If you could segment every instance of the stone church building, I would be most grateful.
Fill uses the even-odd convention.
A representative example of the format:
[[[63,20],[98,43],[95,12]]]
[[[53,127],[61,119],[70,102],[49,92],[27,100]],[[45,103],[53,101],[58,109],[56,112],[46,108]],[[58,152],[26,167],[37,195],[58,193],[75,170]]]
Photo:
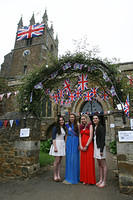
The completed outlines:
[[[58,37],[54,38],[54,33],[53,24],[49,29],[48,24],[48,17],[46,9],[45,12],[40,23],[45,23],[44,34],[38,37],[31,38],[17,41],[17,35],[15,42],[13,50],[4,57],[4,62],[1,66],[1,77],[5,77],[8,81],[8,85],[12,88],[17,88],[17,86],[22,84],[20,79],[26,74],[32,70],[40,67],[44,62],[47,66],[48,55],[52,53],[52,56],[58,57]],[[80,113],[89,113],[90,118],[92,118],[92,113],[98,112],[101,113],[101,120],[104,116],[103,124],[106,126],[107,136],[107,143],[115,139],[115,129],[114,131],[115,123],[115,116],[116,110],[112,110],[112,106],[107,102],[103,101],[100,98],[96,101],[87,102],[82,99],[76,101],[70,105],[64,106],[60,108],[56,105],[50,101],[44,102],[42,108],[42,139],[46,138],[49,133],[57,115],[59,111],[67,118],[69,112]],[[11,102],[14,102],[14,98],[11,94],[11,96],[7,101],[5,97],[0,103],[1,110],[0,115],[4,115],[6,113],[16,111],[18,110],[15,104]],[[121,71],[131,71],[133,68],[133,63],[123,63],[120,67]],[[22,16],[19,22],[17,31],[24,26]],[[30,25],[36,24],[34,14],[33,15],[30,20]],[[91,87],[95,87],[93,83],[92,83]],[[118,123],[122,124],[122,121]]]

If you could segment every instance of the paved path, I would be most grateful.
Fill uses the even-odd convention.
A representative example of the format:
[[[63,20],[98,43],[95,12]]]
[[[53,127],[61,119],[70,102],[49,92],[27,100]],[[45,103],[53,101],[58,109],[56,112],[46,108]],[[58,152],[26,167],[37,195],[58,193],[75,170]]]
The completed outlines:
[[[99,188],[94,185],[95,186],[88,185],[84,185],[80,183],[77,185],[66,185],[62,183],[56,183],[52,181],[52,177],[53,173],[52,168],[50,168],[47,170],[41,170],[39,174],[38,175],[27,180],[14,180],[7,182],[0,182],[0,200],[133,200],[133,196],[129,196],[124,194],[119,193],[118,181],[118,177],[114,175],[113,170],[117,169],[116,168],[116,163],[110,153],[107,154],[108,160],[107,158],[108,168],[108,173],[107,186],[104,188]],[[65,168],[64,163],[61,169],[62,176],[64,176],[64,172]]]

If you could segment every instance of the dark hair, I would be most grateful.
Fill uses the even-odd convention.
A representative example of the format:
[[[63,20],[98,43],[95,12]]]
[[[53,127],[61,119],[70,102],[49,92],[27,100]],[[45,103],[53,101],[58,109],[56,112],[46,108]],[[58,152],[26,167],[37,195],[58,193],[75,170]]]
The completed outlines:
[[[56,125],[57,131],[60,136],[61,133],[60,120],[61,117],[64,121],[63,129],[64,129],[66,133],[65,119],[63,116],[58,116],[57,122]]]
[[[70,115],[72,115],[74,116],[74,131],[77,132],[78,132],[78,128],[76,116],[74,113],[70,113],[70,114],[69,117],[70,117]],[[72,122],[71,124],[70,118],[69,119],[69,126],[72,127]]]

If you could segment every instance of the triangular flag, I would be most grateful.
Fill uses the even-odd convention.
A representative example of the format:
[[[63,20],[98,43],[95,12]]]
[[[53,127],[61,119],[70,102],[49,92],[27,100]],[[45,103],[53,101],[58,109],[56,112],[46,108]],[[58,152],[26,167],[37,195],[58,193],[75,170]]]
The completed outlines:
[[[9,120],[10,125],[12,128],[14,120]]]
[[[30,100],[30,104],[32,102],[33,94],[33,92],[31,92]]]
[[[14,92],[15,96],[20,92],[18,91],[16,91]]]
[[[9,120],[4,120],[4,126],[7,127],[8,121]]]
[[[20,122],[21,121],[17,120],[15,121],[17,126],[18,126]]]
[[[10,91],[8,94],[7,92],[7,99],[10,97],[11,93]]]
[[[1,102],[4,96],[4,94],[1,94],[0,96],[0,100]]]
[[[3,123],[0,119],[0,129],[3,125]]]

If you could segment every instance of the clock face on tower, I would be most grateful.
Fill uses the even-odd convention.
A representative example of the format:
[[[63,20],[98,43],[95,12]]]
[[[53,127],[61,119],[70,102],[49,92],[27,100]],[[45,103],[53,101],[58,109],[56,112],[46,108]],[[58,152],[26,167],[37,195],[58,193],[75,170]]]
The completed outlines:
[[[28,55],[30,55],[30,50],[25,50],[23,53],[23,55],[24,57]]]

